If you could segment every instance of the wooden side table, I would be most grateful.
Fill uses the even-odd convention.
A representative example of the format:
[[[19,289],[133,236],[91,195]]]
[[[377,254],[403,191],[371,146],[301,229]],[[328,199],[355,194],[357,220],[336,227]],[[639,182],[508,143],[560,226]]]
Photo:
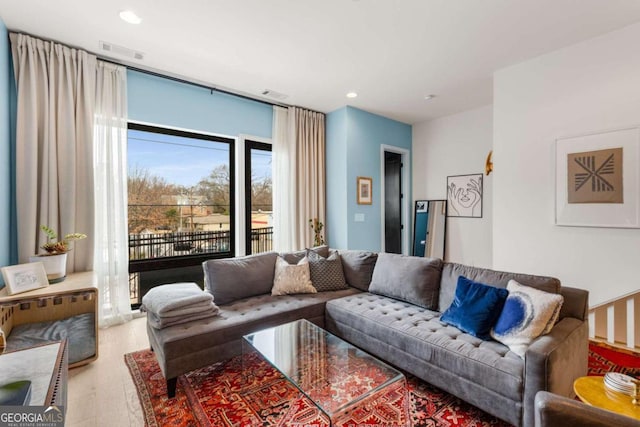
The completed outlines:
[[[626,394],[612,391],[606,388],[604,384],[604,377],[600,376],[586,376],[575,379],[574,386],[574,392],[584,403],[634,418],[640,420],[640,406],[631,404],[632,398]]]
[[[94,272],[71,273],[65,281],[31,291],[13,295],[8,295],[6,288],[0,289],[0,330],[4,331],[4,336],[8,337],[13,327],[27,323],[61,320],[77,315],[87,313],[94,313],[95,352],[93,356],[71,364],[69,367],[81,366],[97,359],[98,355],[98,293],[96,285],[96,278]],[[0,353],[5,345],[0,336]]]

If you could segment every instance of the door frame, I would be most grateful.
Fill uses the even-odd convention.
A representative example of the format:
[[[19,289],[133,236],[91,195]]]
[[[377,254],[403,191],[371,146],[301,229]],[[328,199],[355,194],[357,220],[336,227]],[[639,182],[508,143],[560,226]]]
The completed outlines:
[[[402,192],[401,215],[402,223],[401,242],[402,254],[406,255],[410,255],[409,246],[409,230],[411,227],[411,221],[410,217],[411,209],[410,203],[412,198],[409,193],[410,189],[410,176],[409,159],[410,151],[396,146],[382,144],[380,147],[380,162],[381,220],[381,252],[385,252],[385,219],[386,215],[385,210],[385,187],[384,183],[385,175],[385,152],[393,152],[401,155],[402,169]]]

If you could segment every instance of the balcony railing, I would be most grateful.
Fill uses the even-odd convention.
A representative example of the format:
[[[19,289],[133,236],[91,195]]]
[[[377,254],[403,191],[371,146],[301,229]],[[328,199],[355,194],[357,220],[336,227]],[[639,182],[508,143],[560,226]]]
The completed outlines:
[[[227,252],[230,246],[230,230],[224,230],[220,231],[197,231],[175,232],[152,234],[129,234],[129,261],[135,260],[156,259],[160,258],[181,256],[193,254],[201,254]]]
[[[165,258],[195,255],[218,254],[229,252],[231,235],[229,230],[221,230],[219,231],[192,231],[146,234],[129,234],[129,261],[136,261],[155,260]],[[253,228],[250,235],[251,247],[251,253],[267,252],[272,250],[273,227]],[[143,295],[149,287],[139,273],[131,273],[130,278],[130,297],[132,305],[139,304]]]

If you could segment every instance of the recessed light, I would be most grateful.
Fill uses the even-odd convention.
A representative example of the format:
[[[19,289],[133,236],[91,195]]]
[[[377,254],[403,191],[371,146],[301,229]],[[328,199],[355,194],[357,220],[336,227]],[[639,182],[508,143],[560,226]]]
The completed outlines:
[[[142,20],[136,13],[130,10],[124,10],[119,13],[120,18],[126,22],[132,24],[140,24]]]
[[[436,97],[436,95],[430,94],[428,95],[427,95],[423,98],[426,100],[430,100]]]
[[[346,95],[347,98],[355,98],[359,95],[355,92],[348,92]]]

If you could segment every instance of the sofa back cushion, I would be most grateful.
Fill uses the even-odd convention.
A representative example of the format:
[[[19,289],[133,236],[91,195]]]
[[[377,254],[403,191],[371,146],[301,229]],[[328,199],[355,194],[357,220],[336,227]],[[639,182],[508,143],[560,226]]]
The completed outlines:
[[[374,269],[378,257],[377,253],[359,250],[339,250],[339,254],[341,258],[344,275],[347,283],[351,286],[366,292],[369,288],[371,282]]]
[[[278,256],[276,252],[269,252],[241,257],[205,261],[203,265],[205,284],[205,289],[214,296],[215,303],[219,305],[230,303],[237,300],[257,295],[270,293],[274,282],[275,261]]]
[[[279,255],[283,258],[290,264],[295,265],[307,255],[307,250],[312,251],[324,258],[330,257],[329,248],[327,245],[322,245],[311,248],[297,251],[281,252]]]
[[[456,288],[459,276],[463,276],[474,281],[500,288],[506,288],[509,280],[515,280],[523,285],[530,286],[543,291],[553,293],[560,293],[561,286],[559,280],[551,277],[522,274],[498,271],[448,262],[443,264],[440,288],[438,310],[443,313],[451,304],[454,298]]]
[[[437,310],[438,297],[442,268],[442,260],[435,258],[426,258],[384,253],[380,253],[376,262],[369,288],[369,292],[390,297],[417,305],[432,310]]]

